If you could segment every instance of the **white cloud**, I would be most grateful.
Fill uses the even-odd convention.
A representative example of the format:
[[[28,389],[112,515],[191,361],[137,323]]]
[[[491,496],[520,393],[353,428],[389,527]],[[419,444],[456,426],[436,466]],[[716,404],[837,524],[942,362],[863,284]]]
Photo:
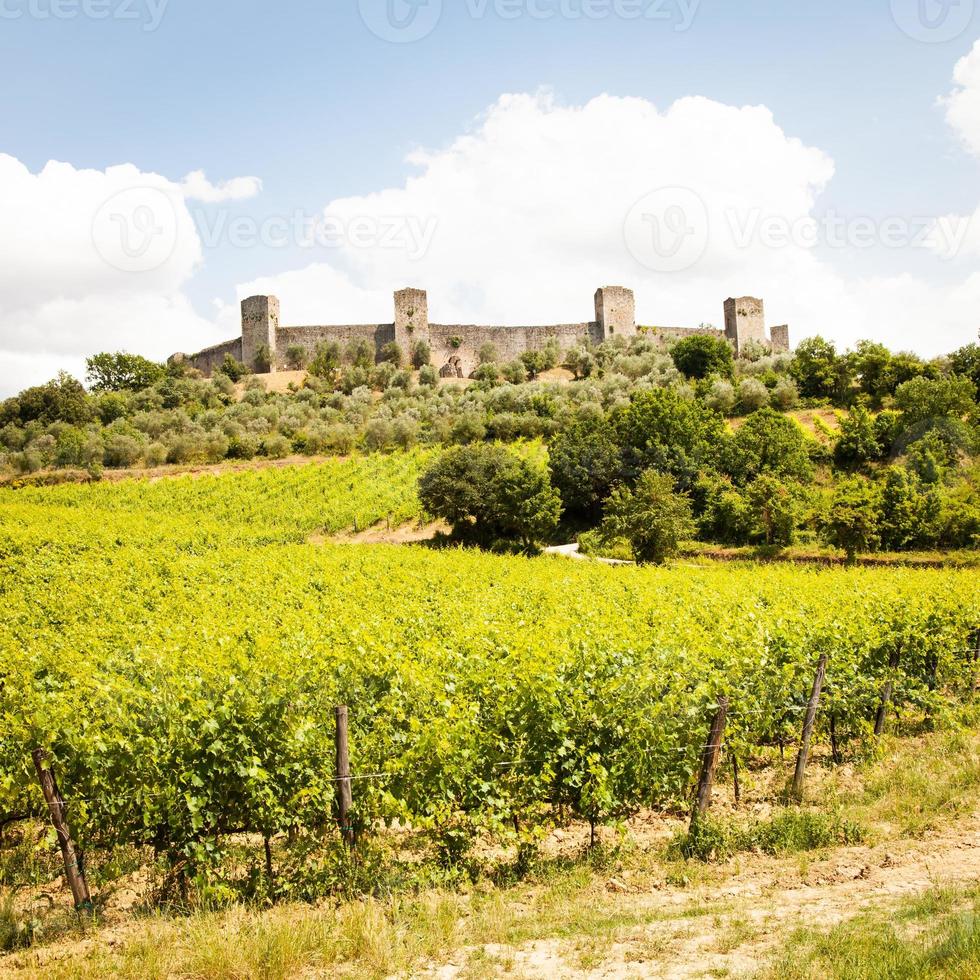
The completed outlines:
[[[181,189],[185,198],[192,199],[205,203],[219,203],[249,199],[259,194],[262,188],[262,180],[257,177],[239,177],[214,184],[209,181],[201,169],[187,175],[181,183]]]
[[[186,203],[187,189],[156,174],[142,172],[132,165],[114,166],[104,171],[78,170],[66,163],[50,162],[36,175],[12,156],[0,154],[0,305],[0,394],[51,378],[53,366],[79,370],[85,356],[98,350],[124,348],[163,358],[177,349],[197,349],[222,338],[214,325],[193,312],[182,290],[202,261],[202,246]]]
[[[941,101],[945,105],[947,121],[973,155],[980,157],[980,41],[977,41],[969,54],[963,57],[956,65],[954,71],[955,89]]]
[[[503,96],[469,131],[442,150],[414,152],[409,159],[420,170],[400,187],[331,202],[324,212],[347,228],[360,219],[437,223],[431,246],[419,260],[411,258],[411,249],[343,244],[313,266],[239,286],[239,295],[267,292],[280,296],[286,324],[369,321],[391,317],[391,291],[406,284],[427,287],[432,321],[529,324],[590,319],[592,291],[601,284],[620,283],[636,289],[639,322],[657,325],[721,324],[723,300],[730,295],[754,295],[766,298],[769,324],[790,322],[795,340],[819,332],[846,346],[865,336],[932,355],[961,345],[975,335],[974,283],[930,286],[941,260],[923,247],[920,274],[862,279],[848,272],[849,253],[789,243],[776,248],[758,233],[742,234],[770,219],[794,228],[813,218],[818,197],[833,176],[834,164],[823,152],[785,134],[765,107],[734,108],[702,98],[684,98],[662,112],[645,99],[600,96],[583,106],[561,106],[549,94]],[[689,267],[668,274],[639,260],[624,239],[624,225],[636,202],[658,188],[684,188],[686,224],[705,233],[703,256]],[[703,218],[692,221],[691,190],[703,203]]]
[[[794,339],[821,332],[845,346],[865,336],[932,355],[975,340],[980,299],[980,214],[975,217],[954,262],[942,262],[951,250],[933,236],[933,249],[902,250],[900,273],[861,277],[851,252],[764,243],[758,229],[768,219],[801,228],[818,213],[819,197],[835,173],[831,158],[785,133],[765,107],[731,107],[703,98],[685,98],[662,110],[644,99],[600,96],[581,106],[563,106],[547,93],[503,96],[463,134],[441,149],[417,150],[408,161],[414,172],[399,186],[330,202],[323,211],[343,233],[339,245],[314,251],[308,266],[238,285],[238,296],[272,292],[280,297],[286,324],[382,322],[392,318],[392,291],[407,284],[427,288],[434,322],[533,324],[591,319],[592,291],[599,285],[623,283],[636,289],[639,322],[656,325],[720,324],[722,301],[731,294],[765,297],[769,324],[790,323]],[[177,350],[193,351],[238,333],[238,308],[229,298],[216,301],[212,317],[197,315],[184,290],[202,263],[203,247],[186,202],[242,200],[260,190],[257,178],[239,178],[214,185],[199,171],[178,182],[126,165],[98,172],[52,162],[35,175],[11,156],[0,157],[0,293],[0,395],[51,376],[53,366],[75,367],[93,351],[123,347],[161,358]],[[637,249],[637,229],[649,238],[654,226],[629,225],[635,204],[658,188],[679,188],[697,205],[684,211],[682,226],[706,232],[693,263],[677,272],[659,271]],[[406,233],[435,228],[426,248],[396,246]],[[979,91],[972,69],[960,66],[956,77],[962,91]],[[950,101],[951,121],[964,135],[967,123]],[[877,268],[890,268],[883,245],[876,250]],[[741,242],[742,227],[756,230]]]

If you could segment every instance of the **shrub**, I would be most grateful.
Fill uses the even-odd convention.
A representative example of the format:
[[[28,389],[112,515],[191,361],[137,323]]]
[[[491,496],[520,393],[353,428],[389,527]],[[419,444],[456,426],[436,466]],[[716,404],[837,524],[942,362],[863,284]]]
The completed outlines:
[[[820,336],[807,339],[800,343],[794,354],[791,371],[801,394],[808,398],[825,398],[839,401],[843,399],[851,384],[853,369],[848,359],[837,355],[835,346]]]
[[[630,404],[612,417],[617,440],[622,449],[625,479],[634,479],[647,468],[669,473],[676,478],[681,487],[689,487],[701,469],[711,469],[717,460],[720,447],[724,440],[724,423],[721,416],[674,389],[657,389],[637,393]]]
[[[500,446],[478,445],[451,449],[428,468],[419,481],[419,494],[423,507],[433,516],[445,519],[452,525],[455,537],[487,547],[498,541],[516,543],[529,550],[553,532],[558,523],[560,504],[558,493],[551,487],[546,473],[528,461],[517,457]]]
[[[690,498],[676,491],[671,476],[648,469],[640,477],[634,489],[622,487],[613,490],[605,509],[605,514],[599,535],[606,541],[621,539],[628,541],[635,559],[640,564],[650,563],[663,564],[679,551],[680,541],[693,537],[697,528],[692,517]]]
[[[592,352],[583,347],[575,347],[568,351],[565,357],[564,366],[573,373],[576,379],[583,379],[591,376],[596,369],[596,361]]]
[[[560,493],[565,510],[577,514],[595,514],[608,496],[621,471],[621,457],[614,430],[604,417],[596,421],[579,423],[560,431],[549,447],[549,463],[552,481]]]
[[[340,347],[337,343],[325,341],[317,344],[313,358],[309,366],[309,373],[317,377],[327,379],[333,379],[340,365],[341,359]]]
[[[495,363],[499,362],[499,355],[496,346],[489,342],[482,345],[479,351],[478,358],[480,364]]]
[[[501,368],[501,373],[505,381],[511,384],[517,385],[525,383],[528,379],[528,370],[523,362],[519,360],[507,363]]]
[[[110,468],[127,468],[135,466],[142,457],[143,447],[136,439],[125,435],[112,435],[106,441],[104,456],[104,465]]]
[[[380,362],[387,363],[394,365],[397,369],[402,366],[404,353],[400,345],[396,342],[392,341],[384,345],[380,351]]]
[[[267,374],[272,370],[274,355],[268,345],[262,344],[256,350],[253,367],[256,373],[263,374]]]
[[[689,379],[700,380],[715,375],[726,377],[734,377],[734,361],[732,347],[726,340],[707,334],[696,334],[679,341],[672,346],[670,354],[677,369]]]
[[[712,383],[705,398],[705,404],[713,411],[725,416],[729,416],[733,413],[736,403],[736,396],[734,386],[728,381],[719,379]]]
[[[411,362],[413,367],[418,370],[430,365],[431,359],[431,347],[425,340],[418,340],[412,347]]]
[[[296,371],[301,370],[307,365],[308,359],[308,353],[305,347],[301,345],[291,345],[287,348],[286,355],[286,364],[289,369]]]
[[[795,382],[788,378],[782,378],[777,381],[770,394],[770,402],[773,407],[781,411],[789,411],[797,407],[799,400],[799,393]]]
[[[768,406],[770,401],[769,391],[762,382],[754,378],[746,378],[738,385],[737,397],[738,409],[741,414],[750,414]]]
[[[278,433],[273,433],[262,440],[261,449],[262,454],[268,458],[273,459],[284,459],[290,455],[292,451],[292,443],[288,438]]]
[[[860,468],[881,456],[881,449],[874,419],[868,411],[860,406],[855,406],[849,414],[840,419],[840,427],[834,449],[834,460],[837,466],[847,468]]]
[[[344,358],[350,365],[368,370],[374,366],[376,358],[376,352],[375,345],[366,339],[362,338],[350,342],[345,349]]]
[[[229,353],[225,355],[220,366],[216,369],[218,373],[224,374],[233,382],[237,383],[249,373],[249,369]]]
[[[86,359],[86,378],[93,390],[103,392],[140,391],[157,383],[163,379],[166,372],[163,365],[149,360],[141,356],[119,352],[114,354],[101,353]]]
[[[812,469],[807,449],[807,440],[800,427],[794,420],[767,407],[749,416],[728,443],[725,450],[725,469],[737,483],[747,483],[764,473],[801,481],[809,479]]]
[[[762,475],[747,487],[746,499],[754,520],[754,532],[769,546],[786,547],[792,544],[800,521],[800,512],[797,492],[795,487],[788,485],[769,475]]]
[[[418,381],[420,385],[427,387],[433,388],[437,387],[439,380],[439,375],[435,368],[430,364],[426,364],[419,370]]]
[[[491,386],[496,384],[499,379],[499,369],[496,363],[492,362],[482,362],[477,368],[473,375],[474,379],[484,385]]]
[[[875,487],[863,478],[854,478],[840,483],[833,495],[829,511],[823,520],[822,530],[827,541],[846,552],[848,559],[853,561],[858,553],[878,550],[880,543],[881,499]]]

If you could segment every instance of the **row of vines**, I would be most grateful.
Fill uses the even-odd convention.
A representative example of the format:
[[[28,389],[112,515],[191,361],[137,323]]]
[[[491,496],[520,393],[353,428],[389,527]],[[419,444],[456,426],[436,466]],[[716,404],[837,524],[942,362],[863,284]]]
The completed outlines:
[[[362,834],[394,820],[437,830],[542,826],[560,811],[601,823],[645,807],[686,807],[718,696],[732,701],[725,746],[743,759],[761,746],[796,743],[818,658],[830,658],[815,739],[827,741],[831,722],[842,753],[867,746],[885,682],[890,682],[894,714],[936,717],[974,689],[980,597],[973,572],[864,569],[814,570],[775,565],[633,569],[445,550],[307,544],[313,532],[418,516],[413,486],[419,457],[374,457],[329,465],[207,479],[6,493],[0,502],[0,820],[44,812],[30,753],[43,747],[54,761],[74,833],[86,850],[127,844],[154,850],[165,862],[208,866],[220,861],[230,837],[335,833],[334,705],[348,704],[356,822]]]

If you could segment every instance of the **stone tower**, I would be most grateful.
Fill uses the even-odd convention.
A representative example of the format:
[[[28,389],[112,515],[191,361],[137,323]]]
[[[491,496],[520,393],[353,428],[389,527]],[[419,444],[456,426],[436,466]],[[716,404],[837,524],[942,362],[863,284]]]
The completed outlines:
[[[750,297],[732,298],[725,301],[724,308],[726,338],[734,345],[736,356],[740,355],[746,344],[751,341],[766,344],[764,304],[761,299]]]
[[[405,288],[394,293],[395,315],[395,341],[401,348],[404,353],[406,361],[410,360],[413,346],[420,341],[429,342],[430,338],[427,297],[426,290],[414,288]]]
[[[781,325],[771,327],[771,349],[774,354],[790,352],[790,333],[788,325]]]
[[[264,347],[268,349],[270,360],[270,370],[274,372],[276,368],[276,354],[277,334],[280,322],[280,302],[275,296],[253,296],[242,301],[241,306],[242,336],[242,361],[249,369],[256,370],[256,358],[260,348]]]
[[[635,302],[633,290],[618,286],[599,287],[595,295],[595,304],[596,320],[601,329],[603,339],[607,340],[614,336],[621,336],[628,339],[636,335]]]

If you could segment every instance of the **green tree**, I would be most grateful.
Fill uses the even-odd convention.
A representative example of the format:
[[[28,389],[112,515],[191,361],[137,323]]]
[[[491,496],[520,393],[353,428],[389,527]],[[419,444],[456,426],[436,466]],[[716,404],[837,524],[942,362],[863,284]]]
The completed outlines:
[[[625,539],[629,543],[635,560],[640,564],[652,563],[663,564],[678,552],[682,541],[693,537],[698,529],[693,518],[690,498],[686,494],[677,492],[671,476],[648,469],[641,474],[634,487],[617,487],[612,493],[606,506],[604,519],[599,529],[599,535],[602,540],[609,542]]]
[[[216,370],[229,378],[236,383],[251,372],[244,364],[233,357],[230,353],[226,353],[222,362]]]
[[[73,425],[81,425],[91,420],[93,413],[92,401],[79,381],[65,372],[60,372],[56,378],[42,385],[26,389],[16,396],[7,400],[0,405],[0,427],[10,423],[25,425],[34,422],[45,424],[62,422]]]
[[[896,467],[890,467],[887,472],[881,490],[881,509],[880,534],[882,547],[887,550],[897,551],[913,548],[923,548],[932,546],[938,537],[941,505],[939,496],[934,489],[925,487],[919,477],[915,473]]]
[[[829,543],[844,550],[852,562],[859,552],[868,552],[877,550],[880,544],[881,499],[876,487],[864,478],[856,477],[841,482],[835,490],[828,512],[823,521],[824,536]]]
[[[317,344],[313,358],[309,365],[309,373],[317,377],[328,379],[334,378],[340,366],[341,360],[341,351],[338,343],[330,341],[323,341]]]
[[[150,387],[163,379],[166,373],[165,366],[138,355],[119,352],[97,354],[86,359],[86,379],[93,390],[102,392],[117,391],[140,391]]]
[[[950,364],[952,371],[956,374],[970,379],[978,391],[980,391],[980,344],[972,343],[953,352],[950,356]]]
[[[517,457],[502,447],[479,444],[455,448],[444,454],[425,471],[419,481],[419,496],[423,506],[429,513],[450,523],[456,538],[486,547],[501,541],[518,544],[527,550],[533,550],[539,541],[546,539],[557,528],[561,507],[560,495],[550,484],[547,473],[527,460]]]
[[[793,358],[791,373],[798,386],[801,396],[809,398],[825,398],[840,402],[846,395],[852,380],[852,369],[848,358],[839,356],[834,345],[818,336],[803,341],[798,345]]]
[[[893,374],[891,370],[892,362],[892,354],[883,344],[866,340],[859,342],[855,351],[850,357],[851,366],[862,390],[878,405],[885,396],[892,394],[894,390]]]
[[[419,370],[431,363],[431,347],[425,340],[419,340],[413,344],[412,348],[411,361],[412,367]]]
[[[857,469],[880,457],[882,452],[874,417],[863,406],[855,406],[848,414],[841,417],[839,431],[834,448],[834,459],[836,466]]]
[[[895,404],[902,412],[905,425],[911,427],[934,423],[944,419],[960,419],[976,407],[976,388],[970,378],[958,377],[935,379],[920,377],[901,384],[895,392]]]
[[[670,351],[671,356],[677,369],[689,379],[700,380],[715,375],[727,378],[734,378],[734,359],[731,345],[724,339],[707,334],[695,334],[674,344]]]
[[[750,415],[727,444],[725,450],[725,469],[737,483],[745,484],[764,474],[802,481],[809,479],[813,472],[808,453],[806,436],[796,421],[770,408],[765,408]]]
[[[799,492],[797,487],[785,483],[770,475],[762,475],[748,486],[746,493],[748,504],[753,517],[755,533],[761,537],[767,546],[787,547],[792,544],[800,521]]]
[[[613,420],[617,441],[622,449],[625,478],[634,480],[647,468],[671,474],[683,488],[691,485],[700,470],[714,468],[725,436],[725,429],[722,417],[697,401],[683,397],[675,388],[644,391],[636,394],[630,404],[616,413]]]
[[[552,442],[549,449],[549,463],[552,481],[560,493],[565,511],[579,515],[596,514],[619,476],[621,468],[621,457],[614,430],[605,418],[577,423],[561,431]]]

